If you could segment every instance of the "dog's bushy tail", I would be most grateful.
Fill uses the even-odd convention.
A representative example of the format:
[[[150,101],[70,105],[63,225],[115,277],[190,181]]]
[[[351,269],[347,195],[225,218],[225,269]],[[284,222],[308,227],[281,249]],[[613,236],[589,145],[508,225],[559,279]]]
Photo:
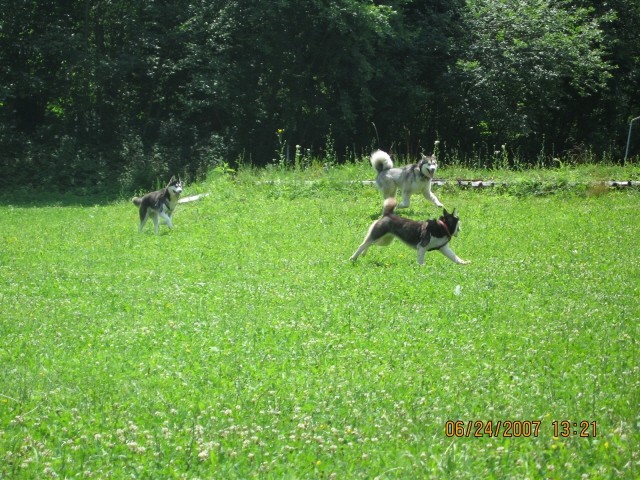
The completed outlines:
[[[133,196],[132,201],[136,206],[140,207],[141,203],[142,203],[142,199],[139,197],[134,197]]]
[[[384,217],[389,215],[393,213],[397,203],[396,199],[393,197],[391,197],[384,200],[382,217],[383,216]]]
[[[389,155],[385,152],[381,150],[376,150],[378,151],[373,152],[370,159],[371,164],[375,170],[379,172],[393,168],[393,163]]]

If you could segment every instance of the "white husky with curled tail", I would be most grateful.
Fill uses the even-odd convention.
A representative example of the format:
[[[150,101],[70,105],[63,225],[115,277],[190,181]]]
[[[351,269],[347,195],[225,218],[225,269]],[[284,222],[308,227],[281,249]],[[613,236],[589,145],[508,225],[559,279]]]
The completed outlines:
[[[410,206],[410,196],[416,193],[421,193],[438,207],[444,206],[431,191],[431,185],[437,166],[437,160],[435,155],[429,156],[421,155],[421,160],[416,163],[402,167],[394,168],[393,163],[389,155],[380,149],[372,153],[370,161],[374,169],[378,172],[376,182],[378,189],[382,192],[384,199],[394,197],[399,188],[402,193],[402,201],[396,208],[406,208]]]

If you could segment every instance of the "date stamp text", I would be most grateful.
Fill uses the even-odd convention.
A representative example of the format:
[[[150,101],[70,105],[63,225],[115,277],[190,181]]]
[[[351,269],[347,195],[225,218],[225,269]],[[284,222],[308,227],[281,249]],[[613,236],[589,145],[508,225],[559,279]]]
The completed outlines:
[[[556,420],[550,422],[550,428],[540,420],[456,420],[447,420],[444,426],[444,432],[446,437],[537,437],[542,434],[550,434],[554,437],[566,438],[571,437],[597,437],[597,422],[584,420],[580,421]]]

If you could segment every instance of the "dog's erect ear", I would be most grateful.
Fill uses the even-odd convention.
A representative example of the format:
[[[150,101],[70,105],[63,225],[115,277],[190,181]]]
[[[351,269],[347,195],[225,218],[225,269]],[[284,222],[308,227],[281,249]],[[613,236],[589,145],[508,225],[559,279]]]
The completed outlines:
[[[443,208],[443,215],[445,216],[449,215],[447,210],[445,209],[447,208]]]

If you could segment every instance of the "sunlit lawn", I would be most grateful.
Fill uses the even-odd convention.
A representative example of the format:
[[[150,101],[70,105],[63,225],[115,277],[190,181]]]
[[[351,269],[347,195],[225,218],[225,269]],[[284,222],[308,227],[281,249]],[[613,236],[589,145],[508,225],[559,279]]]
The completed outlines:
[[[462,231],[451,247],[472,265],[457,266],[436,252],[428,254],[423,268],[417,265],[415,252],[397,242],[386,248],[374,247],[353,266],[348,260],[381,208],[381,195],[371,186],[308,175],[317,183],[294,181],[261,183],[246,174],[236,181],[220,176],[190,189],[211,192],[204,200],[180,206],[174,218],[175,230],[155,236],[151,226],[138,235],[136,208],[126,201],[94,205],[0,206],[0,309],[0,478],[507,478],[637,478],[640,474],[640,327],[639,192],[579,191],[539,197],[445,189],[438,192],[441,202],[461,213]],[[468,422],[539,422],[538,434],[506,438],[504,428],[496,433],[459,438],[446,436],[445,424],[449,420]],[[588,438],[572,427],[567,438],[554,432],[553,421],[589,422]],[[432,205],[417,197],[405,215],[423,219],[439,214]]]

